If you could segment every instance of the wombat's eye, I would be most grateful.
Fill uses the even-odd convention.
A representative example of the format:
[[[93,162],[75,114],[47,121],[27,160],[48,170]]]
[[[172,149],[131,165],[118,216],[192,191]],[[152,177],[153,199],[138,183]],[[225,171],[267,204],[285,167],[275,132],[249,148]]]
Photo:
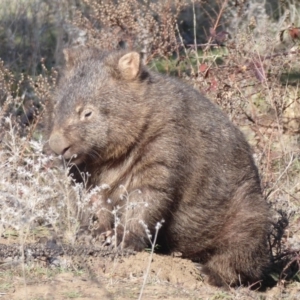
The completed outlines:
[[[82,111],[81,115],[81,119],[87,119],[92,116],[93,112],[92,109],[88,108],[90,109],[84,109],[86,110]]]

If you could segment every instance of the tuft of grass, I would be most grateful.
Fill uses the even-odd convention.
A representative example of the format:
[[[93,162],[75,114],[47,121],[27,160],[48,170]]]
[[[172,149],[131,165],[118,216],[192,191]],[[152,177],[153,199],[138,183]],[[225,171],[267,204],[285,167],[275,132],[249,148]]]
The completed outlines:
[[[64,292],[63,294],[66,298],[70,299],[74,299],[82,297],[82,294],[78,291],[67,291],[69,292]]]

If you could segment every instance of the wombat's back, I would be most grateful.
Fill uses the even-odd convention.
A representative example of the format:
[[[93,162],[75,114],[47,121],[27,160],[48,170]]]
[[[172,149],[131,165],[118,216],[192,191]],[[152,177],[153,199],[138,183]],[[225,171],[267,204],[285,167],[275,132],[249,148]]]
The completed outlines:
[[[164,106],[165,118],[168,119],[169,132],[166,136],[166,157],[169,153],[170,143],[178,143],[178,156],[172,158],[174,165],[173,171],[176,175],[176,198],[180,199],[174,212],[169,217],[169,231],[163,238],[166,245],[171,245],[170,249],[182,252],[183,256],[206,263],[206,270],[211,276],[211,281],[220,285],[224,280],[229,283],[238,281],[237,273],[242,281],[252,280],[261,278],[262,272],[268,265],[269,261],[267,242],[267,236],[269,228],[269,208],[262,196],[258,172],[254,163],[251,150],[243,135],[216,106],[196,91],[176,80],[161,77],[157,82],[157,87],[152,89],[154,95],[149,94],[151,99],[156,99],[160,96],[166,102]],[[159,90],[159,85],[164,86],[165,91]],[[170,122],[172,118],[177,121]],[[232,267],[228,267],[229,261]]]

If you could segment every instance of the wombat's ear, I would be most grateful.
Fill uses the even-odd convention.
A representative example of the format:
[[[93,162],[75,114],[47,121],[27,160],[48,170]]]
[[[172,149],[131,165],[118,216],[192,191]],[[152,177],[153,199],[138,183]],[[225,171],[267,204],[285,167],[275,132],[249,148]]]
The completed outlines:
[[[118,68],[121,73],[122,77],[127,80],[131,80],[135,79],[138,75],[141,67],[141,61],[140,54],[136,52],[131,52],[122,56],[119,60],[118,64]]]

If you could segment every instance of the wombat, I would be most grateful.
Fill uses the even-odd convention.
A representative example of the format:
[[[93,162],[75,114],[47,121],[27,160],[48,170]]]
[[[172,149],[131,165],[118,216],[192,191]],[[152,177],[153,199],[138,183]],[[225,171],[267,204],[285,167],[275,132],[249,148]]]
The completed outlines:
[[[220,109],[196,90],[180,80],[152,72],[144,66],[138,53],[127,51],[104,52],[96,49],[65,49],[67,67],[55,94],[49,141],[49,145],[52,150],[75,165],[77,180],[81,180],[79,172],[89,172],[87,187],[91,188],[105,184],[109,186],[96,197],[99,207],[97,214],[99,226],[97,233],[102,234],[113,231],[114,225],[118,244],[139,251],[148,246],[155,233],[158,222],[165,220],[158,232],[157,242],[165,252],[181,252],[183,257],[202,263],[212,285],[232,285],[252,283],[262,278],[269,261],[267,238],[270,222],[268,205],[262,196],[259,174],[252,157],[251,150],[243,135]]]

